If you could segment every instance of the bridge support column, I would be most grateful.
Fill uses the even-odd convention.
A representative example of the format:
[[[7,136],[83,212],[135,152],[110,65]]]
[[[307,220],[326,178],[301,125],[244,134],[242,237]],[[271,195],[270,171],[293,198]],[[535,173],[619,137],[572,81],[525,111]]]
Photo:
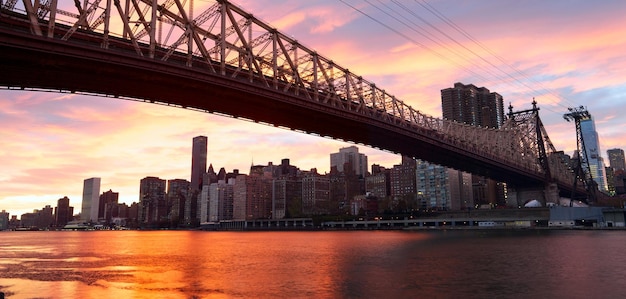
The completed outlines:
[[[556,183],[548,183],[544,186],[541,186],[525,188],[519,188],[508,186],[507,189],[507,206],[512,207],[523,207],[527,203],[533,200],[536,200],[540,202],[542,206],[546,207],[546,203],[558,203],[559,199],[559,192]]]
[[[546,184],[545,193],[545,203],[552,203],[558,205],[560,199],[558,185],[555,183],[548,183]]]
[[[507,206],[520,208],[530,201],[535,200],[540,201],[545,207],[544,191],[544,187],[519,188],[511,187],[507,187]]]

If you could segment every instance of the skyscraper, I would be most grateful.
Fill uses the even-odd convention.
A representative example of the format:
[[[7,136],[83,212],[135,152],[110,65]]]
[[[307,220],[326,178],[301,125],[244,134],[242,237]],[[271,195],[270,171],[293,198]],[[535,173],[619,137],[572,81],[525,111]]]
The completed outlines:
[[[170,218],[172,222],[177,223],[181,222],[184,218],[185,207],[185,203],[189,200],[189,190],[190,182],[186,180],[182,179],[172,179],[167,182],[168,186],[167,193],[167,197],[168,205],[171,206],[170,214]]]
[[[493,128],[500,128],[504,123],[504,112],[503,97],[499,94],[491,91],[483,86],[479,88],[472,84],[466,85],[459,83],[455,83],[454,87],[441,90],[442,108],[443,118],[464,123],[469,125]],[[478,204],[505,204],[505,199],[504,184],[478,176],[472,175],[473,193],[473,200]]]
[[[0,231],[7,230],[9,227],[9,213],[4,210],[3,209],[0,213]]]
[[[441,90],[442,106],[443,118],[476,126],[496,128],[501,127],[504,122],[504,114],[503,97],[499,94],[491,91],[483,86],[479,88],[472,84],[466,85],[459,83],[455,83],[453,88],[449,88]]]
[[[626,164],[625,155],[623,150],[618,148],[614,148],[616,149],[609,149],[607,152],[608,157],[610,165],[615,171],[620,170],[626,170]]]
[[[168,210],[165,193],[166,189],[166,181],[157,177],[146,177],[140,180],[140,196],[139,200],[140,206],[139,217],[139,221],[143,223],[155,223],[161,220],[168,215]]]
[[[191,186],[192,192],[198,192],[202,190],[203,178],[207,170],[207,136],[198,136],[193,138],[192,156],[191,171]]]
[[[119,193],[111,190],[105,192],[100,195],[99,200],[98,219],[106,219],[108,222],[111,218],[111,211],[113,206],[117,206],[119,198]],[[108,210],[108,215],[106,214]]]
[[[81,219],[85,221],[98,221],[99,198],[100,194],[100,188],[101,178],[90,178],[84,180],[83,191],[82,204],[81,215]]]
[[[358,152],[358,147],[354,146],[349,147],[341,148],[338,153],[332,153],[330,156],[330,168],[336,167],[338,171],[343,172],[348,169],[344,169],[347,165],[351,165],[353,171],[357,175],[364,177],[366,176],[367,172],[368,165],[367,156],[363,154]]]
[[[580,122],[582,138],[584,142],[591,175],[593,179],[597,184],[600,191],[608,191],[607,185],[605,169],[603,158],[600,155],[601,151],[600,150],[599,140],[594,121],[592,117],[591,117]]]
[[[61,227],[65,226],[68,222],[72,220],[73,214],[73,207],[69,207],[69,199],[66,195],[65,197],[61,198],[57,201],[57,206],[55,209],[55,223],[56,227]]]

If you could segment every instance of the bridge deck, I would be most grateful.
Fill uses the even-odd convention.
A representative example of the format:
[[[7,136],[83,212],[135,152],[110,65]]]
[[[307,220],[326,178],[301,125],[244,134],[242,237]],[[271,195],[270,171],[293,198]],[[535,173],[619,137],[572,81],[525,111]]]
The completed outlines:
[[[138,56],[130,41],[118,38],[108,38],[108,48],[102,48],[102,33],[77,30],[69,40],[32,35],[30,23],[26,16],[4,11],[0,23],[0,52],[4,58],[0,60],[0,85],[15,88],[43,89],[64,92],[77,92],[166,104],[178,107],[228,115],[338,139],[355,142],[425,160],[434,163],[481,175],[521,187],[543,185],[546,179],[542,172],[518,167],[500,157],[482,154],[450,141],[442,132],[418,126],[407,120],[387,115],[383,118],[371,117],[384,112],[372,107],[350,109],[355,102],[347,102],[348,108],[339,109],[336,102],[315,101],[302,94],[284,91],[293,83],[277,81],[270,77],[251,81],[251,76],[265,76],[242,71],[232,65],[225,68],[223,73],[215,72],[221,62],[197,60],[193,66],[202,65],[206,67],[189,67],[186,55],[174,53],[167,61]],[[559,188],[567,197],[571,192],[571,182],[558,182]],[[57,24],[55,28],[55,36],[64,36],[69,27]],[[156,53],[167,52],[165,48],[157,48]],[[263,84],[269,80],[276,82],[272,85]],[[316,95],[325,91],[313,90]]]

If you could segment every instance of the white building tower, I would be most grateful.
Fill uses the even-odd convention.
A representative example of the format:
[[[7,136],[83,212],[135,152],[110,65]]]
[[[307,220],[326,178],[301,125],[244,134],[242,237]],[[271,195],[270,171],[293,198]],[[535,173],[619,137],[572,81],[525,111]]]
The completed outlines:
[[[90,178],[84,180],[83,191],[82,204],[81,215],[81,219],[85,221],[90,221],[97,222],[98,220],[99,199],[100,193],[100,188],[101,178]]]

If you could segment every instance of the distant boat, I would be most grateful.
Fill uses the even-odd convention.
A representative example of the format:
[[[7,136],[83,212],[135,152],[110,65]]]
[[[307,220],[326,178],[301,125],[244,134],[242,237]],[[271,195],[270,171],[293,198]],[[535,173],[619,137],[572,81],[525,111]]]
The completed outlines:
[[[32,226],[34,227],[21,227],[15,228],[15,231],[39,231],[39,229],[40,228]]]
[[[80,222],[71,222],[69,223],[63,227],[63,230],[87,230],[92,229],[88,224]]]

